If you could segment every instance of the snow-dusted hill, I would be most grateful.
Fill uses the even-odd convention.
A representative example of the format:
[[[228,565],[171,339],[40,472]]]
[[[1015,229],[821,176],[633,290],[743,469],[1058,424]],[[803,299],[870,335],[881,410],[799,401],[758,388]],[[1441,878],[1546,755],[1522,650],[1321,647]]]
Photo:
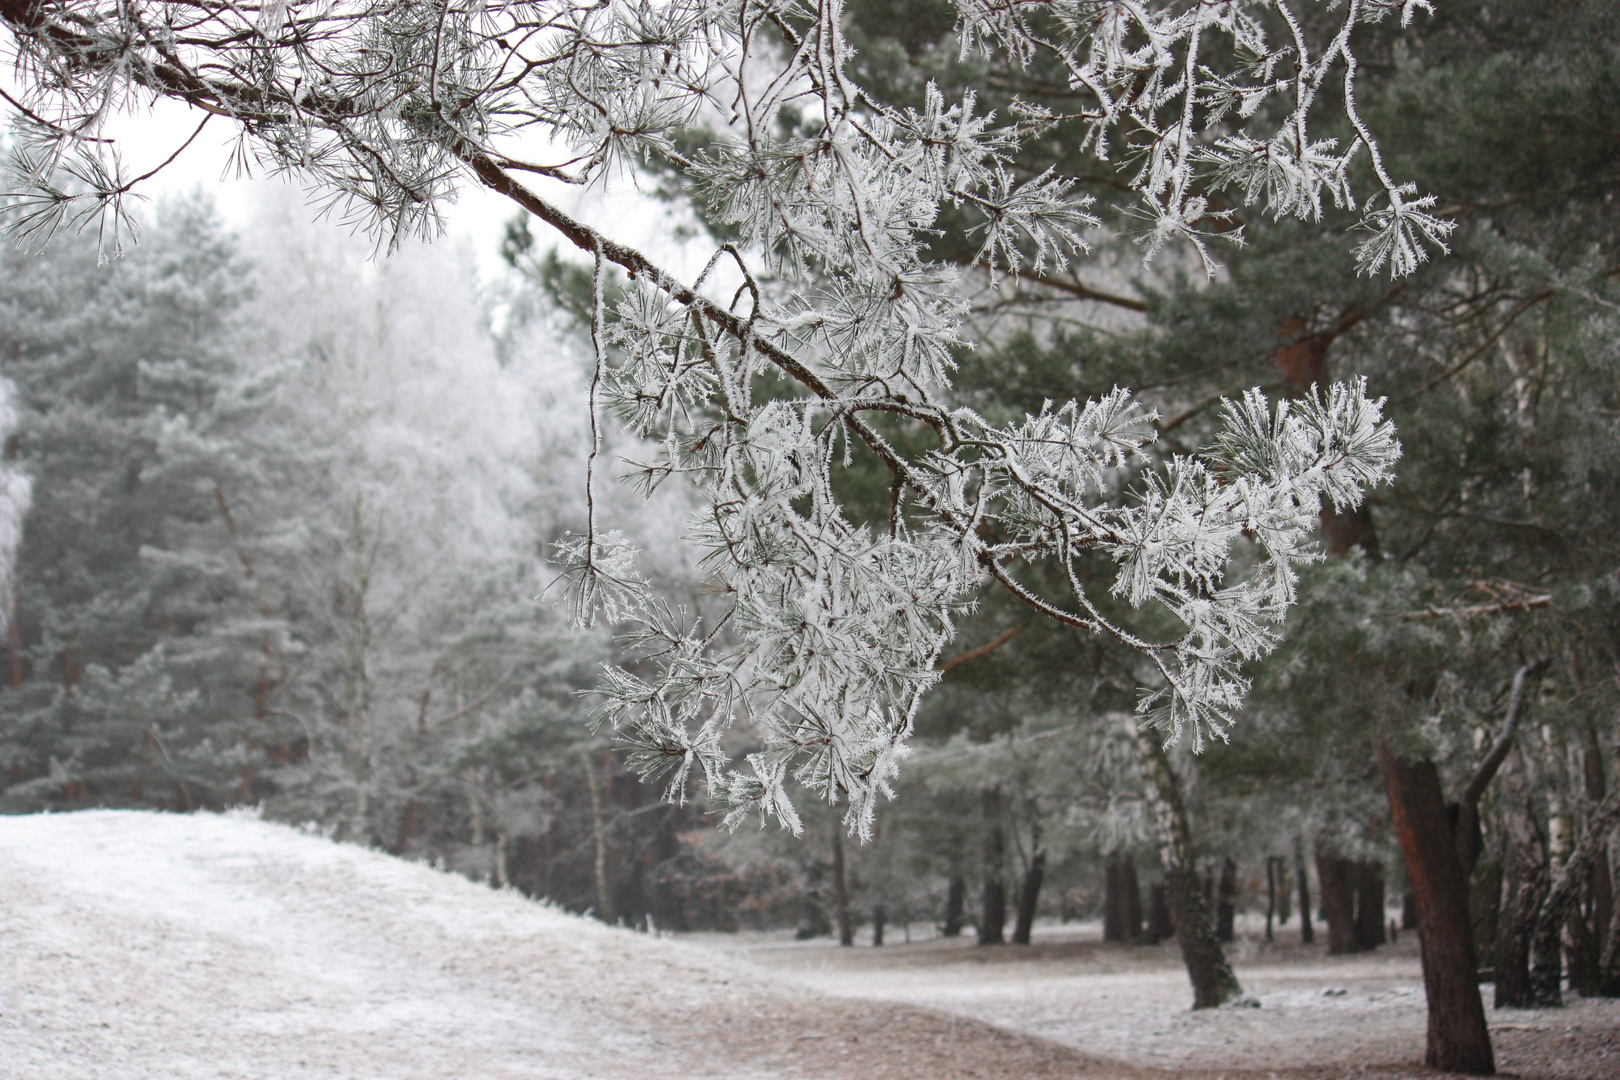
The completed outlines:
[[[634,980],[692,988],[734,976],[689,949],[612,930],[431,869],[245,817],[90,812],[0,819],[0,1075],[19,1077],[411,1076],[562,1077],[644,1074],[661,1053],[646,1028],[614,1007],[613,995]]]
[[[1007,1057],[1025,1077],[1045,1052],[1006,1034],[887,1004],[838,1002],[773,981],[747,965],[689,945],[610,928],[453,875],[243,815],[178,815],[117,811],[0,817],[0,1080],[230,1078],[424,1078],[729,1077],[937,1077]]]
[[[1070,1075],[1084,1059],[1068,1050],[937,1013],[880,1003],[835,1001],[773,980],[739,962],[681,943],[617,930],[432,869],[248,817],[93,811],[61,815],[0,817],[0,1077],[4,1080],[178,1080],[182,1078],[502,1080],[509,1078],[827,1078],[1015,1076],[1028,1080]]]

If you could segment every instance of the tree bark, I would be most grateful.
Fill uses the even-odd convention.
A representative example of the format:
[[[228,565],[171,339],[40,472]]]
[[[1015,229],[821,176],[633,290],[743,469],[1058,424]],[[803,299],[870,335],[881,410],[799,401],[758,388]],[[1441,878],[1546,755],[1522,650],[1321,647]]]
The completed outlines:
[[[1603,949],[1601,954],[1598,981],[1598,994],[1607,997],[1620,997],[1620,902],[1612,905]],[[1614,879],[1615,868],[1620,868],[1620,860],[1611,860],[1611,896],[1620,891]]]
[[[833,825],[831,849],[832,859],[834,917],[840,946],[848,947],[853,945],[853,928],[850,917],[841,826],[836,820]]]
[[[1378,748],[1394,824],[1403,853],[1408,879],[1417,898],[1422,963],[1428,1008],[1425,1065],[1444,1071],[1493,1076],[1495,1064],[1476,976],[1476,963],[1468,919],[1468,892],[1434,762],[1403,763],[1387,743],[1381,742]]]
[[[1127,855],[1123,860],[1125,942],[1132,945],[1141,938],[1143,925],[1143,914],[1139,880],[1134,857]]]
[[[1147,927],[1144,938],[1148,944],[1156,945],[1176,935],[1169,906],[1167,886],[1163,883],[1155,883],[1150,888],[1150,895]]]
[[[1125,942],[1123,884],[1120,855],[1112,854],[1106,860],[1104,871],[1103,941],[1108,944]]]
[[[823,867],[818,859],[809,865],[806,871],[804,889],[801,900],[800,916],[796,934],[796,940],[809,940],[821,935],[828,930],[822,906],[822,887]]]
[[[1265,922],[1264,940],[1269,943],[1274,940],[1273,924],[1278,908],[1277,869],[1275,857],[1269,856],[1265,860],[1267,893],[1267,904]]]
[[[944,918],[941,933],[943,937],[959,937],[963,928],[966,897],[966,884],[962,875],[951,876],[948,882]]]
[[[1321,913],[1328,930],[1328,955],[1349,955],[1360,951],[1357,939],[1354,906],[1354,877],[1357,867],[1353,861],[1340,857],[1327,850],[1320,839],[1317,843],[1316,861],[1321,899]]]
[[[1030,945],[1033,922],[1038,910],[1039,893],[1043,883],[1046,857],[1044,851],[1036,850],[1033,855],[1019,891],[1017,917],[1012,940],[1013,945]]]
[[[1550,887],[1537,912],[1533,937],[1533,953],[1530,972],[1531,996],[1534,1004],[1545,1007],[1562,1005],[1560,982],[1562,951],[1561,937],[1564,923],[1577,903],[1598,854],[1606,848],[1610,835],[1620,823],[1620,786],[1594,810],[1579,842],[1563,861],[1552,878]]]
[[[1301,944],[1314,944],[1314,931],[1311,910],[1311,900],[1306,865],[1303,853],[1303,838],[1296,835],[1294,855],[1295,875],[1298,894],[1298,905],[1301,922]]]
[[[588,751],[582,751],[582,762],[586,775],[591,809],[594,840],[594,875],[598,918],[605,923],[613,923],[612,898],[607,869],[607,827],[604,796],[601,783],[591,762]],[[604,750],[606,766],[611,766],[610,750]]]
[[[1356,944],[1361,951],[1370,951],[1387,941],[1384,919],[1385,888],[1381,864],[1376,860],[1366,860],[1357,866],[1356,899],[1356,913],[1355,930]]]
[[[1197,875],[1190,825],[1180,794],[1179,786],[1162,745],[1151,730],[1134,731],[1145,782],[1145,792],[1155,820],[1161,859],[1165,869],[1167,897],[1180,949],[1194,990],[1194,1009],[1216,1007],[1241,995],[1241,987],[1217,941]]]
[[[983,880],[981,898],[981,915],[977,943],[982,946],[1003,944],[1006,912],[1005,861],[1005,836],[1002,820],[1000,791],[996,789],[986,789],[982,795],[983,814],[987,825],[983,855]]]

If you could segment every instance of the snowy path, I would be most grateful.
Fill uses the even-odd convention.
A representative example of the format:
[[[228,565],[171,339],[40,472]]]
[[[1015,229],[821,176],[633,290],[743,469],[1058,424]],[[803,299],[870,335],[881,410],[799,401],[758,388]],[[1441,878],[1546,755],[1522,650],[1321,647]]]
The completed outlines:
[[[244,817],[97,811],[64,815],[0,817],[0,1077],[10,1080],[253,1078],[260,1080],[645,1077],[693,1078],[1017,1076],[1037,1080],[1089,1067],[1083,1057],[1031,1040],[900,1006],[841,1002],[764,978],[739,962],[693,946],[612,929],[422,866]]]

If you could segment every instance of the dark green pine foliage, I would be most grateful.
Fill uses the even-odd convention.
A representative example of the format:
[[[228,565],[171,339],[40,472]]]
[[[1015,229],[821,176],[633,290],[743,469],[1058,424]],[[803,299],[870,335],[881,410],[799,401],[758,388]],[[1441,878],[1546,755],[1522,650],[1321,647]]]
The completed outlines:
[[[14,450],[33,479],[35,495],[19,558],[16,619],[0,678],[0,752],[5,755],[4,807],[13,811],[105,805],[189,809],[257,799],[265,794],[270,756],[296,754],[295,736],[271,706],[289,674],[267,549],[285,545],[296,518],[272,493],[292,491],[262,419],[277,390],[273,374],[254,369],[254,355],[236,321],[245,298],[243,260],[205,202],[195,199],[165,204],[143,242],[124,258],[101,266],[91,237],[59,237],[45,255],[0,254],[0,372],[17,383],[22,416]]]

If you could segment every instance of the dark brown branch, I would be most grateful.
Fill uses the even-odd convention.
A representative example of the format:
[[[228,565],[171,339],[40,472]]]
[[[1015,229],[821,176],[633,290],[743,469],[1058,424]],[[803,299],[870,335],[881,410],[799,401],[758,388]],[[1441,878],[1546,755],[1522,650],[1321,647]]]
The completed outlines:
[[[1028,624],[1018,623],[989,643],[953,658],[941,666],[940,671],[942,675],[961,665],[981,658],[999,649],[1011,641]]]

